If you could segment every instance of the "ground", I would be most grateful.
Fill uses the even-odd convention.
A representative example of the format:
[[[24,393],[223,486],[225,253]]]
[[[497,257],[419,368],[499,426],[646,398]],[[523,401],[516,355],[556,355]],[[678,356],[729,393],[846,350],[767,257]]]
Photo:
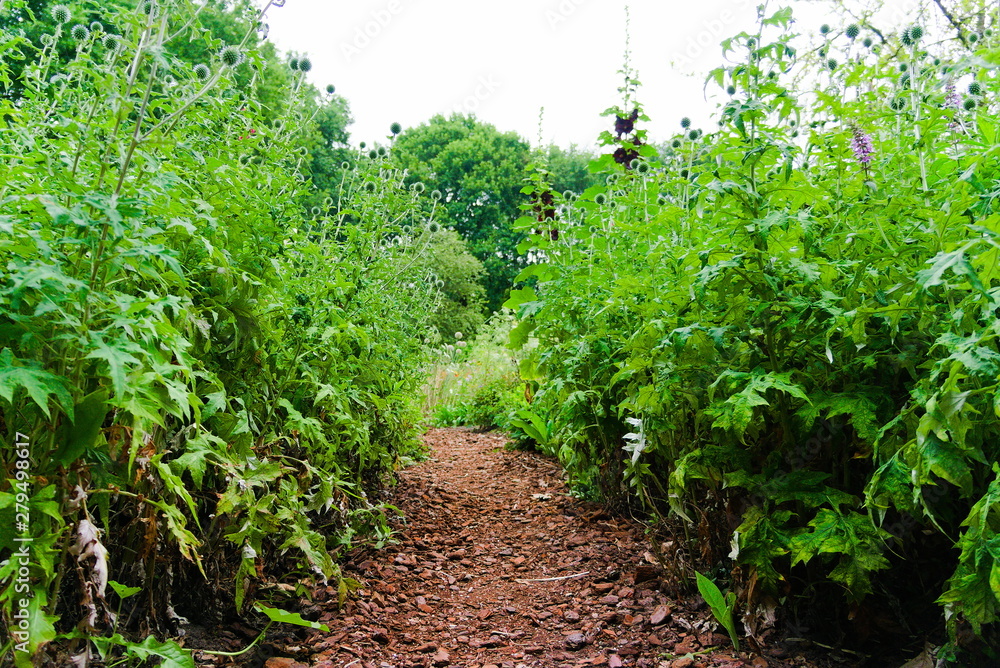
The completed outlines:
[[[861,666],[856,654],[818,648],[795,638],[775,643],[760,653],[736,652],[727,636],[716,630],[710,611],[696,593],[674,598],[650,552],[641,525],[570,497],[557,464],[537,454],[507,450],[503,436],[460,429],[439,429],[425,434],[431,458],[402,472],[391,501],[406,515],[396,543],[378,552],[359,552],[345,567],[345,575],[362,583],[340,610],[335,587],[320,587],[301,609],[302,616],[328,625],[329,633],[286,627],[262,646],[252,663],[269,668],[411,668],[415,667],[516,668],[594,666],[668,668],[759,668]],[[230,665],[232,658],[199,656],[203,666]],[[247,628],[228,631],[234,642],[253,637]]]

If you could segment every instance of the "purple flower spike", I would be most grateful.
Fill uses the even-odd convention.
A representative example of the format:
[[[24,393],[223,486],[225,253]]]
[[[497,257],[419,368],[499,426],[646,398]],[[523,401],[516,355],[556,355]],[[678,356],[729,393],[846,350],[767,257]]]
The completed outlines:
[[[866,168],[870,165],[874,152],[874,148],[872,139],[870,135],[859,128],[855,127],[853,130],[853,137],[851,145],[852,150],[856,159]]]

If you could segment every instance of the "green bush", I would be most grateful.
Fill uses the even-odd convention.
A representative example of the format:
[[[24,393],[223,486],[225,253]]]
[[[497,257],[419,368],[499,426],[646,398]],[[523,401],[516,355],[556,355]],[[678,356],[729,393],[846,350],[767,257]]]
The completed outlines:
[[[529,238],[521,249],[539,260],[519,276],[534,285],[513,292],[506,306],[520,310],[512,343],[539,342],[520,369],[541,382],[533,409],[550,416],[556,452],[573,477],[600,489],[605,499],[640,504],[663,524],[679,518],[689,525],[681,549],[703,561],[718,562],[731,553],[732,584],[749,634],[759,634],[779,598],[809,590],[840,591],[845,601],[822,607],[846,617],[874,599],[927,603],[909,584],[931,564],[952,574],[936,581],[953,639],[965,625],[995,647],[1000,605],[1000,467],[998,316],[1000,213],[996,208],[998,119],[992,102],[965,111],[956,102],[954,80],[973,75],[992,100],[993,65],[940,53],[947,70],[928,67],[924,52],[897,36],[885,51],[851,51],[836,69],[797,54],[790,37],[790,9],[762,16],[759,31],[725,40],[724,49],[742,61],[711,72],[709,82],[740,92],[722,102],[718,131],[704,134],[685,121],[663,160],[647,141],[633,73],[626,71],[625,98],[603,140],[613,150],[591,166],[608,174],[606,186],[594,186],[572,202],[553,192],[541,167],[524,190],[533,198],[520,225]],[[550,206],[559,212],[544,231],[538,227]]]

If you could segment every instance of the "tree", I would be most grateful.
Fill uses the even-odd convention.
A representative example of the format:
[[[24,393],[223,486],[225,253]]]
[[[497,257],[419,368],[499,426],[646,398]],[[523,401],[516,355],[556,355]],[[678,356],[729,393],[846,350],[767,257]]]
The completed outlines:
[[[442,283],[440,289],[444,299],[430,320],[445,341],[451,341],[455,332],[461,332],[468,336],[475,334],[484,323],[485,291],[480,281],[484,270],[482,263],[470,253],[465,242],[457,232],[450,230],[442,230],[436,234],[429,251],[427,264]]]
[[[397,164],[409,171],[411,181],[423,182],[427,189],[439,191],[444,224],[451,226],[466,240],[472,253],[486,267],[483,279],[488,310],[495,311],[499,309],[523,263],[515,249],[522,238],[512,227],[524,198],[520,191],[529,154],[529,145],[514,133],[502,133],[490,124],[483,123],[470,116],[455,114],[449,118],[439,115],[419,127],[407,129],[394,141],[393,156]]]
[[[553,178],[552,187],[556,192],[570,191],[580,194],[590,187],[604,183],[606,175],[591,173],[588,169],[589,163],[596,158],[595,154],[572,144],[567,150],[553,144],[546,148],[546,161],[547,169]]]

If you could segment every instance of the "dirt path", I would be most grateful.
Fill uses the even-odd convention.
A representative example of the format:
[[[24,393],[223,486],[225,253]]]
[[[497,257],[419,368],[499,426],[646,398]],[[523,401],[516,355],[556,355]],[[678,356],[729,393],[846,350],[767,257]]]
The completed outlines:
[[[348,564],[346,574],[365,584],[339,612],[334,590],[321,591],[309,612],[330,627],[332,632],[274,641],[271,650],[281,655],[264,661],[265,668],[408,668],[412,667],[513,668],[599,666],[631,666],[659,668],[816,666],[777,647],[774,656],[752,658],[734,652],[727,637],[711,632],[710,615],[698,597],[681,603],[660,592],[659,570],[652,565],[640,527],[569,497],[557,465],[537,455],[503,450],[503,437],[457,429],[430,431],[425,438],[432,449],[432,458],[403,472],[392,500],[409,518],[398,544]]]

